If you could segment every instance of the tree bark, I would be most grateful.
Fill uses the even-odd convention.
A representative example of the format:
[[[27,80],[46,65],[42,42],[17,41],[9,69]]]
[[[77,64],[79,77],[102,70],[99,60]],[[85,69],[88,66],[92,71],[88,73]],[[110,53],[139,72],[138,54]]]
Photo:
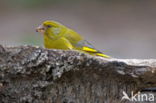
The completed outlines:
[[[146,88],[156,87],[156,60],[152,59],[147,60],[125,59],[107,59],[99,57],[95,57],[75,51],[51,50],[46,49],[38,47],[28,46],[10,47],[6,47],[0,46],[0,103],[121,103],[132,103],[128,100],[121,100],[123,96],[123,92],[127,93],[130,97],[132,90],[134,94]],[[147,92],[150,93],[156,94],[153,92]]]

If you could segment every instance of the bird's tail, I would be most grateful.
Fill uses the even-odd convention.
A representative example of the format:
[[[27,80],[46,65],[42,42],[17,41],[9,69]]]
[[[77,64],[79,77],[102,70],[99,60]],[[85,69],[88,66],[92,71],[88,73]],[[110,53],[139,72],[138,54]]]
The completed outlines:
[[[106,58],[112,58],[110,56],[106,55],[99,51],[93,48],[85,47],[83,47],[83,51],[84,51],[92,55],[98,56]]]
[[[111,57],[100,52],[96,53],[97,56],[100,56],[106,58],[111,58]]]

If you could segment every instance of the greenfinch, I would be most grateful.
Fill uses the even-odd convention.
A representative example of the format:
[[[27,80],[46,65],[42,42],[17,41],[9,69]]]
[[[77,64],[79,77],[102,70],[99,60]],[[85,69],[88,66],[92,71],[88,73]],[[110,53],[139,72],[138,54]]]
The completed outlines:
[[[94,56],[100,56],[106,58],[110,58],[109,56],[104,54],[98,50],[96,49],[86,40],[79,34],[73,30],[63,25],[62,24],[55,21],[54,21],[46,20],[48,21],[44,21],[36,30],[37,32],[41,32],[43,34],[44,40],[44,44],[45,48],[51,49],[55,49],[72,50],[77,50],[82,52],[87,53]]]

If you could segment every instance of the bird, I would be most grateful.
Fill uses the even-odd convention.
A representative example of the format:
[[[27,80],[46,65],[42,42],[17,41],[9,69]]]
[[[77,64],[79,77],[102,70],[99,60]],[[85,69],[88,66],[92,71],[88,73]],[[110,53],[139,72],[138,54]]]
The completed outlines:
[[[89,54],[93,56],[98,56],[106,58],[110,58],[111,57],[107,55],[100,51],[96,49],[95,48],[93,45],[86,40],[78,33],[64,25],[58,22],[51,20],[47,20],[45,21],[40,25],[36,28],[36,32],[40,32],[42,35],[43,33],[44,43],[45,48],[51,49],[55,49],[70,50],[77,50],[81,52]]]

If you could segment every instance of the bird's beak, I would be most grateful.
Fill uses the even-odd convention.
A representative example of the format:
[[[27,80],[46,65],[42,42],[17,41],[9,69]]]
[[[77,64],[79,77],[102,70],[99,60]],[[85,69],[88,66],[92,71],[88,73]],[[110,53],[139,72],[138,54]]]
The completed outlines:
[[[36,28],[36,32],[44,33],[45,31],[45,27],[42,25],[40,25],[40,26]]]

